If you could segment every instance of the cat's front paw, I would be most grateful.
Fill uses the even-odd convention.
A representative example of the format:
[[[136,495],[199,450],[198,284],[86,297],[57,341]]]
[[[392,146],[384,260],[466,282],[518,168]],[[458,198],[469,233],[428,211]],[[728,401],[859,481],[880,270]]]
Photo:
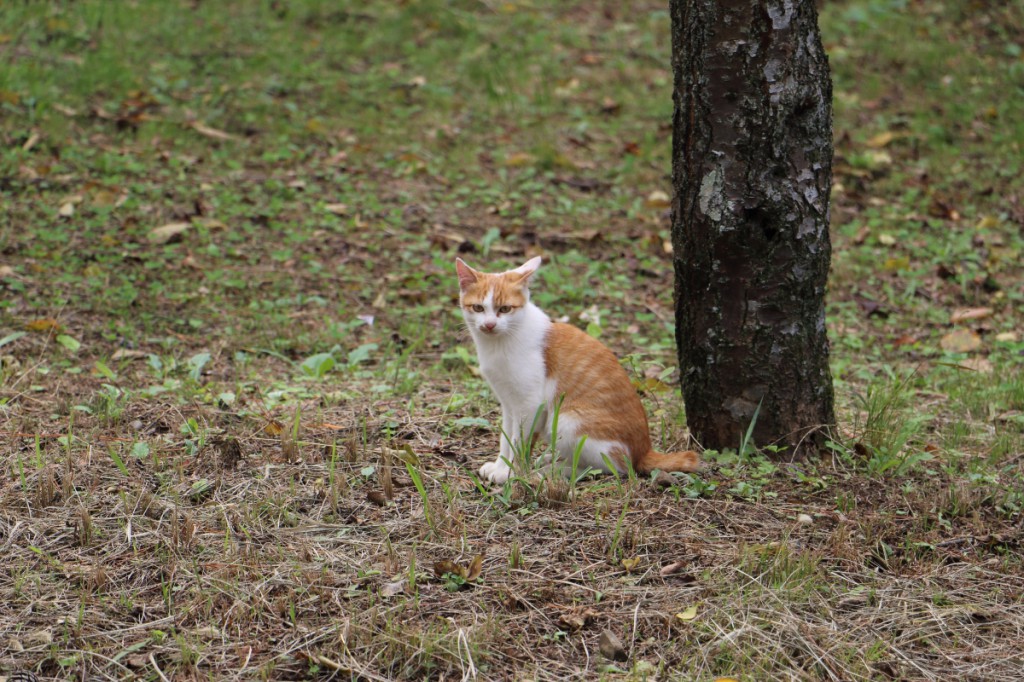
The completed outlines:
[[[489,462],[481,466],[479,472],[482,479],[498,484],[502,484],[506,482],[510,475],[510,467],[502,459],[493,462]]]

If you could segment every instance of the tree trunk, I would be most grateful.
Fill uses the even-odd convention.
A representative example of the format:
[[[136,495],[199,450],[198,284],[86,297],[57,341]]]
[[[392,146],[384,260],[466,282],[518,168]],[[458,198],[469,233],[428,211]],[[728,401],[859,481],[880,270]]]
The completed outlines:
[[[757,413],[753,439],[759,445],[784,445],[790,455],[821,446],[834,422],[833,397],[823,303],[830,260],[829,215],[832,153],[831,82],[827,59],[821,43],[814,0],[671,0],[674,81],[673,222],[677,339],[686,414],[692,434],[704,448],[736,448]]]

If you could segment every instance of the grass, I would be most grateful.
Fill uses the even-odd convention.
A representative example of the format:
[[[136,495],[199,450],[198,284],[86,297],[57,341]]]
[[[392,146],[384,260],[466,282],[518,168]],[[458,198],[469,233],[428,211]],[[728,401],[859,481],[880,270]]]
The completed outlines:
[[[0,677],[24,670],[48,679],[743,679],[1010,679],[1020,671],[1024,422],[1021,151],[1024,60],[1014,37],[1024,23],[1019,5],[871,0],[825,3],[821,21],[836,83],[836,154],[829,320],[841,428],[830,457],[792,463],[748,441],[738,452],[706,452],[707,471],[664,479],[585,477],[564,488],[481,491],[475,472],[498,448],[497,405],[477,370],[455,306],[454,255],[487,269],[546,255],[534,297],[542,307],[589,330],[624,358],[648,409],[656,444],[668,450],[686,442],[672,334],[671,257],[665,249],[671,113],[668,14],[662,4],[496,3],[363,3],[357,10],[306,0],[289,3],[13,3],[0,16],[0,574]],[[627,662],[609,661],[597,652],[605,629],[625,643]]]

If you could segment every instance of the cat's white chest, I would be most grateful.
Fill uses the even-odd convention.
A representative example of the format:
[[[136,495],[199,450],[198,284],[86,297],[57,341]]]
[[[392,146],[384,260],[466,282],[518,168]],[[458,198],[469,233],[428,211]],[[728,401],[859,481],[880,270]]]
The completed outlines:
[[[504,407],[530,411],[536,410],[546,397],[546,371],[544,352],[546,337],[552,322],[539,310],[531,305],[524,312],[524,319],[518,321],[514,333],[502,338],[491,338],[481,335],[474,335],[481,371]]]
[[[523,348],[478,348],[478,352],[481,371],[503,405],[522,405],[529,402],[536,403],[541,399],[546,378],[546,373],[542,346]],[[537,408],[535,403],[531,408]]]

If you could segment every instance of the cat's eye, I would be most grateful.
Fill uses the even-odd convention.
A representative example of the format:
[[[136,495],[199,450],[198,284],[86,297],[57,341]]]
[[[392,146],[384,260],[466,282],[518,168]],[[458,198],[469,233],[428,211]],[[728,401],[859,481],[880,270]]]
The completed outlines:
[[[475,304],[471,306],[471,310],[476,313],[480,313],[484,312],[484,306],[479,304]]]
[[[512,310],[512,306],[506,305],[502,305],[498,310],[499,314],[506,314],[511,312]]]

